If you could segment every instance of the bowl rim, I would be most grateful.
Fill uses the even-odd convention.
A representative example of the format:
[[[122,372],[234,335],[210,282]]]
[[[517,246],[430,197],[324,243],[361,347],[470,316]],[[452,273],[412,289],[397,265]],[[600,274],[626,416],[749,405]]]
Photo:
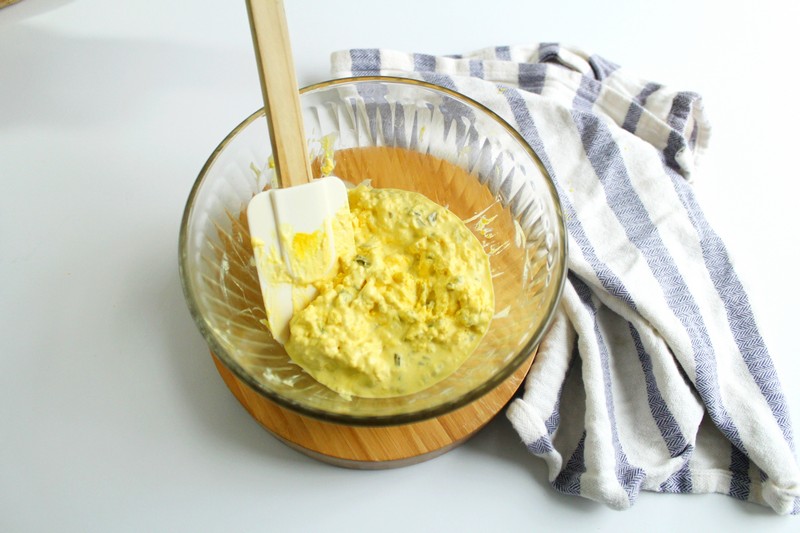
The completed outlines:
[[[383,82],[416,86],[442,93],[468,104],[485,113],[508,132],[522,147],[547,178],[545,182],[553,201],[560,227],[558,232],[559,246],[563,250],[562,267],[555,275],[556,292],[538,328],[509,363],[490,379],[450,401],[413,412],[385,415],[357,415],[327,411],[307,406],[287,398],[270,389],[248,372],[229,355],[219,342],[200,311],[188,272],[190,268],[187,255],[188,228],[196,197],[210,168],[216,161],[220,154],[240,132],[266,113],[263,107],[255,111],[230,131],[211,153],[198,174],[188,196],[181,221],[178,245],[179,275],[185,299],[191,315],[212,354],[238,378],[260,395],[280,406],[300,414],[331,423],[360,426],[381,426],[402,425],[425,421],[454,411],[475,401],[494,389],[510,377],[537,348],[552,322],[563,293],[567,272],[568,243],[566,222],[558,193],[553,179],[534,150],[521,134],[495,112],[474,99],[446,87],[413,78],[390,76],[357,76],[332,79],[300,88],[300,95],[335,86],[371,82]]]

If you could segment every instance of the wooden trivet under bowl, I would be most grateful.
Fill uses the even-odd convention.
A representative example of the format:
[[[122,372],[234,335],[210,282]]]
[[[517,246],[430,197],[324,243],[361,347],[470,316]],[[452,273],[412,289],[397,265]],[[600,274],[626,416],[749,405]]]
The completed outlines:
[[[461,408],[445,415],[418,422],[392,426],[355,426],[336,424],[305,416],[278,405],[260,394],[238,378],[212,353],[214,362],[226,385],[245,408],[263,427],[285,444],[315,459],[338,466],[357,469],[385,469],[415,464],[438,456],[458,446],[476,433],[501,411],[521,385],[534,359],[535,352],[508,378],[490,392]]]

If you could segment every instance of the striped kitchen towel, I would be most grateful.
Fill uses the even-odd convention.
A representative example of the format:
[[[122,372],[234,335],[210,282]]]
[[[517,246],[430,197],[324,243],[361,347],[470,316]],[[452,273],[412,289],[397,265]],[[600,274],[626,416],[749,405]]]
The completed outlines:
[[[529,47],[495,47],[464,55],[442,57],[373,49],[344,50],[331,55],[334,77],[382,74],[418,78],[461,92],[494,110],[520,132],[536,152],[556,183],[569,231],[569,273],[561,307],[530,372],[522,395],[512,402],[506,414],[530,452],[546,461],[552,486],[561,493],[585,496],[621,510],[633,505],[640,490],[688,493],[719,492],[772,507],[778,514],[800,513],[800,475],[794,453],[791,425],[781,387],[744,290],[724,246],[703,215],[690,184],[690,176],[708,143],[709,129],[698,94],[679,91],[639,78],[609,60],[552,42]]]

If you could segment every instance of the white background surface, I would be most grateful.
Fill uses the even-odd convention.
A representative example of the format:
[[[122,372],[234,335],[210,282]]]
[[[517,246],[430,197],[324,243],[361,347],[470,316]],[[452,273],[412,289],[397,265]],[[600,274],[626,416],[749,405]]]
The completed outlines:
[[[0,448],[0,532],[175,531],[633,531],[637,530],[798,531],[800,517],[776,517],[769,510],[720,495],[642,494],[631,511],[616,512],[589,501],[559,495],[549,487],[543,462],[528,454],[502,415],[464,446],[433,461],[397,470],[370,472],[344,470],[312,461],[277,442],[246,414],[220,380],[185,306],[178,279],[177,242],[180,217],[191,185],[210,152],[233,127],[262,104],[243,1],[173,1],[25,0],[0,11]],[[798,286],[797,207],[797,101],[800,4],[793,2],[642,2],[441,1],[411,0],[392,2],[287,0],[287,11],[301,85],[327,79],[329,52],[349,47],[381,47],[436,54],[461,53],[488,46],[556,41],[573,44],[637,71],[644,77],[703,95],[714,128],[711,150],[695,176],[702,206],[736,258],[784,383],[797,434],[800,427],[800,363],[796,351]]]

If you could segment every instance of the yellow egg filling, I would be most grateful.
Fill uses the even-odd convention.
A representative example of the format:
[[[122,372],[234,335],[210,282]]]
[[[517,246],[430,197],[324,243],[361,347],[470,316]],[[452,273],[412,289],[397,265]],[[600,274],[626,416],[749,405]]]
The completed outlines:
[[[305,308],[295,311],[290,323],[290,335],[285,347],[291,358],[319,382],[340,394],[365,397],[387,397],[411,394],[426,388],[452,374],[472,352],[486,333],[494,311],[494,299],[489,260],[480,243],[459,218],[445,208],[417,193],[392,189],[376,189],[363,185],[349,191],[350,214],[337,214],[335,224],[353,223],[356,249],[340,252],[338,273],[313,285],[319,293]],[[320,235],[294,235],[292,251],[299,259],[311,250],[318,250]]]

